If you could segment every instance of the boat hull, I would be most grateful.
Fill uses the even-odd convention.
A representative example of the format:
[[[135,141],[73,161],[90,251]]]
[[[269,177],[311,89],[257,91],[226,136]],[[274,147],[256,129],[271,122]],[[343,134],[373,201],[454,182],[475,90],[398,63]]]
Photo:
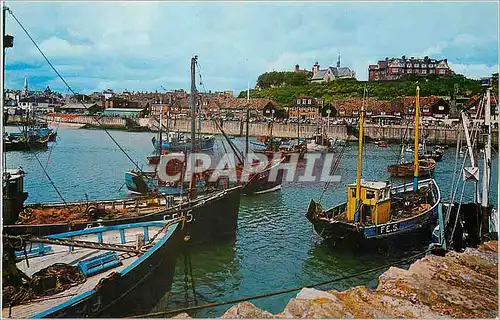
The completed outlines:
[[[254,195],[267,193],[279,190],[281,188],[284,172],[282,169],[278,169],[278,166],[284,161],[284,157],[281,160],[277,161],[274,165],[259,173],[255,173],[250,176],[248,182],[243,185],[242,193],[246,195]],[[273,170],[278,170],[277,172],[276,179],[270,180],[270,177]]]
[[[388,167],[388,172],[394,177],[413,177],[414,173],[413,171],[414,167],[413,163],[404,163],[402,164],[398,164],[392,165]],[[432,177],[434,174],[436,163],[433,159],[425,159],[419,161],[419,172],[418,177]]]
[[[147,215],[114,219],[104,219],[97,221],[93,221],[69,223],[37,224],[23,224],[5,225],[3,228],[4,233],[13,235],[32,234],[41,236],[65,232],[85,229],[87,227],[100,225],[105,226],[152,221],[172,219],[182,216],[187,216],[187,221],[186,232],[191,238],[193,243],[209,243],[223,241],[236,238],[237,223],[240,201],[241,186],[238,186],[224,191],[218,192],[211,196],[202,197],[199,201],[195,200],[191,203],[187,203],[181,206],[176,206]]]
[[[433,205],[427,210],[418,215],[403,220],[376,225],[366,226],[356,225],[352,223],[327,219],[321,219],[317,217],[318,210],[322,210],[318,204],[313,200],[311,200],[306,217],[313,225],[316,233],[334,247],[354,247],[367,248],[378,247],[382,245],[408,245],[414,242],[418,243],[426,240],[430,241],[432,238],[432,231],[436,224],[438,205],[440,198],[440,192],[434,180],[424,180],[419,182],[419,187],[432,182]],[[411,190],[412,184],[407,184],[402,186],[393,188],[394,194],[398,194],[398,190],[405,192]],[[342,212],[345,208],[345,203],[329,209],[324,212]]]
[[[162,149],[172,151],[170,152],[189,151],[191,148],[191,142],[172,142],[170,143],[166,141],[162,141]],[[215,144],[215,138],[211,137],[212,138],[205,139],[200,141],[195,144],[195,150],[200,151],[207,151],[212,150]],[[158,151],[159,147],[157,140],[154,144],[154,146]]]
[[[124,317],[149,312],[162,297],[171,290],[177,259],[182,250],[184,233],[179,223],[175,231],[166,239],[160,243],[156,249],[144,254],[144,259],[132,268],[128,267],[119,273],[113,273],[106,279],[98,284],[95,289],[91,290],[86,293],[79,295],[63,304],[36,315],[37,318],[83,318],[87,317],[96,318],[109,318]]]

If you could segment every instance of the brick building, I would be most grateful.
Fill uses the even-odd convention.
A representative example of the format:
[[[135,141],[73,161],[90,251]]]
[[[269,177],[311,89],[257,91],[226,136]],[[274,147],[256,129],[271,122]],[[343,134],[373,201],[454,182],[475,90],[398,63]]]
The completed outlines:
[[[324,103],[323,99],[318,99],[311,96],[300,96],[295,99],[295,101],[290,103],[286,108],[288,113],[288,117],[296,119],[298,118],[303,119],[314,119],[320,116],[323,107],[323,103]]]
[[[436,75],[441,76],[454,74],[454,73],[449,66],[447,59],[438,60],[430,58],[427,56],[422,59],[413,57],[407,58],[403,55],[402,58],[393,58],[391,59],[387,58],[384,60],[379,60],[377,64],[369,65],[368,71],[369,75],[368,80],[372,81],[395,80],[401,78],[403,75],[408,74],[423,76],[432,75]]]

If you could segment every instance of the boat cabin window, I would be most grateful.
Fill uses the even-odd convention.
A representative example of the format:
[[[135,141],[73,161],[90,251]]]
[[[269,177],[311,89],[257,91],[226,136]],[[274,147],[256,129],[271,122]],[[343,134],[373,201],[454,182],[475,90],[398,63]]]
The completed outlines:
[[[374,199],[375,197],[375,192],[371,190],[366,190],[366,198],[367,200]]]
[[[356,197],[356,188],[352,188],[351,191],[353,199],[354,198]]]

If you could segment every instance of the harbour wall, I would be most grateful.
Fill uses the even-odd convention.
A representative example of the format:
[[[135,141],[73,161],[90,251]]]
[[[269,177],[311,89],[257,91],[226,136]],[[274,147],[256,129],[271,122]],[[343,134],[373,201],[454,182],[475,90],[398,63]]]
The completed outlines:
[[[154,131],[158,131],[158,122],[150,118],[130,119],[115,117],[100,117],[96,119],[90,116],[68,115],[57,115],[42,118],[56,124],[80,124],[86,127],[129,130],[140,128]],[[249,136],[262,136],[271,134],[276,137],[287,138],[296,138],[298,133],[303,137],[310,138],[315,134],[321,132],[321,126],[310,124],[298,124],[291,123],[287,124],[275,123],[272,127],[269,123],[259,122],[251,122],[249,126]],[[404,125],[387,125],[365,124],[365,135],[373,139],[399,143],[403,137],[412,142],[415,128]],[[460,131],[460,137],[465,138],[461,126],[455,127],[425,126],[423,130],[427,144],[440,144],[455,145]],[[222,127],[226,134],[234,136],[243,136],[245,132],[245,123],[241,121],[227,121],[222,123]],[[338,139],[346,139],[348,135],[348,127],[342,123],[324,127],[326,134],[330,137]],[[170,131],[190,132],[191,124],[189,119],[175,119],[168,122]],[[220,132],[214,122],[210,120],[202,120],[201,125],[201,132],[205,134],[219,134]],[[22,119],[18,116],[9,116],[8,124],[20,123]],[[492,140],[493,145],[498,145],[498,129],[493,129]],[[356,140],[356,136],[351,136],[350,140]],[[165,119],[163,125],[167,125]]]

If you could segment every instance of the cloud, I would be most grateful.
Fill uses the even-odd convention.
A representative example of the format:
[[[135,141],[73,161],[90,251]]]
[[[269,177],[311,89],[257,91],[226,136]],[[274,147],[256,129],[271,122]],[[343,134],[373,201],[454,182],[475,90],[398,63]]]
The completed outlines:
[[[450,67],[457,73],[466,75],[468,78],[479,79],[483,77],[491,76],[494,73],[499,73],[499,64],[494,65],[478,64],[460,64],[450,62]]]
[[[309,70],[316,60],[323,67],[335,64],[340,50],[342,65],[355,69],[358,79],[366,81],[368,65],[386,57],[409,56],[431,56],[435,58],[445,58],[460,70],[461,65],[469,65],[468,74],[480,76],[482,72],[488,73],[498,67],[498,3],[467,3],[394,3],[346,2],[276,3],[239,2],[213,3],[142,2],[91,2],[12,2],[9,6],[61,73],[78,92],[85,92],[110,87],[116,90],[161,90],[161,86],[171,89],[189,89],[189,61],[192,56],[198,55],[206,90],[238,90],[246,88],[248,80],[253,85],[259,74],[272,70],[293,70],[295,63]],[[29,77],[30,87],[41,90],[49,83],[62,92],[67,90],[56,77],[16,23],[8,15],[6,28],[15,38],[14,48],[8,48],[6,82],[9,87],[21,88],[25,74]]]
[[[66,40],[62,39],[55,36],[53,36],[41,42],[39,46],[42,51],[46,55],[52,58],[67,57],[81,57],[84,55],[89,53],[92,49],[90,46],[84,45],[73,44]],[[33,48],[33,54],[38,53],[37,49]]]

